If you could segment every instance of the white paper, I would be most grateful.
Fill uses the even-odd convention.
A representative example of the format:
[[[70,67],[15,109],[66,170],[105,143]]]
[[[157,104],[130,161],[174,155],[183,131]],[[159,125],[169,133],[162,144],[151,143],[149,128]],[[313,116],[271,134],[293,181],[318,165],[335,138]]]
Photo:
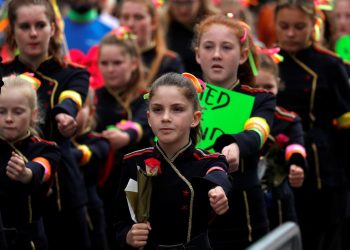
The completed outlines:
[[[134,179],[129,179],[127,186],[126,185],[125,191],[127,195],[127,201],[130,214],[132,219],[135,223],[137,222],[136,219],[135,212],[133,206],[131,205],[132,203],[135,204],[135,200],[134,202],[130,201],[128,197],[128,193],[133,193],[137,194],[138,189],[138,185],[137,181],[133,180]]]

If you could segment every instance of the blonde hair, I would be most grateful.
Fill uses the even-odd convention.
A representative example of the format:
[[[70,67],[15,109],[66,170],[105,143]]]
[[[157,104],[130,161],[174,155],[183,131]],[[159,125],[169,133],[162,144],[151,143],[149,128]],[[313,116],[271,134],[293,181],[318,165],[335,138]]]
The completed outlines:
[[[18,74],[17,76],[13,75],[14,76],[10,76],[3,78],[4,85],[1,89],[1,96],[6,95],[8,90],[16,90],[17,93],[20,93],[22,98],[27,100],[31,112],[38,110],[38,99],[37,95],[36,90],[32,84],[32,83],[27,80],[22,78]],[[40,121],[38,116],[35,120],[31,120],[29,130],[35,134],[37,134],[37,126]]]

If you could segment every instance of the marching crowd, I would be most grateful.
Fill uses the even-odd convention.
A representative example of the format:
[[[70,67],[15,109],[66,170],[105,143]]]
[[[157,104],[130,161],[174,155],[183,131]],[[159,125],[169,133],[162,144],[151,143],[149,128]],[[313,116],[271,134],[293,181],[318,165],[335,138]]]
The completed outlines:
[[[245,249],[283,223],[289,221],[295,222],[301,230],[303,250],[336,250],[349,249],[350,215],[350,169],[348,157],[350,134],[350,0],[321,1],[305,0],[252,1],[226,0],[111,0],[11,0],[2,2],[0,26],[1,39],[0,146],[0,250],[52,250],[65,249],[98,250],[121,249],[212,249],[216,250]],[[225,130],[236,126],[240,118],[226,111],[224,123],[209,149],[195,146],[204,139],[201,124],[214,124],[219,121],[207,114],[215,109],[204,107],[201,98],[210,87],[214,96],[214,87],[225,93],[234,92],[251,100],[251,106],[233,99],[227,104],[241,112],[250,109],[239,131]]]

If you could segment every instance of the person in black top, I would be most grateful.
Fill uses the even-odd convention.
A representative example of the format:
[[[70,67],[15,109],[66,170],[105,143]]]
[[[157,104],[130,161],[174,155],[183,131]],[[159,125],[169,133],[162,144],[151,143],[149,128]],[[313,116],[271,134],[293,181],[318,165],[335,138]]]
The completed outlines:
[[[112,216],[114,211],[113,204],[120,178],[121,170],[121,162],[125,154],[135,150],[150,146],[153,142],[153,134],[147,122],[146,105],[143,95],[146,91],[146,85],[144,81],[142,62],[136,42],[133,38],[128,28],[122,26],[106,36],[101,40],[99,47],[99,67],[104,79],[104,86],[96,90],[96,115],[97,121],[96,132],[109,141],[110,145],[110,152],[108,156],[107,163],[99,180],[98,191],[104,203],[108,230],[108,236],[110,244],[115,244],[115,239],[112,229]]]
[[[198,77],[202,77],[202,69],[196,62],[194,49],[192,43],[195,33],[195,25],[205,18],[206,16],[219,13],[219,11],[210,0],[170,0],[165,2],[164,6],[161,10],[160,19],[161,17],[161,24],[164,30],[168,48],[179,54],[184,64],[185,71],[193,74]]]
[[[27,75],[20,75],[4,78],[5,84],[0,99],[0,205],[0,211],[2,218],[3,228],[8,248],[12,250],[23,249],[39,249],[44,250],[48,249],[46,236],[42,219],[43,213],[43,207],[52,184],[55,177],[56,170],[59,164],[61,153],[56,143],[43,140],[36,135],[35,128],[39,119],[37,97],[34,84],[40,83],[35,79]]]
[[[345,171],[348,167],[348,161],[344,161],[343,149],[347,148],[348,141],[344,140],[349,133],[350,119],[350,92],[347,73],[342,60],[329,51],[319,47],[312,36],[315,19],[315,7],[313,1],[309,0],[305,1],[298,0],[290,1],[278,1],[275,12],[277,37],[284,61],[279,64],[280,76],[285,85],[284,89],[277,94],[277,103],[282,106],[299,114],[302,120],[303,129],[305,134],[305,145],[309,170],[306,174],[304,186],[295,192],[297,212],[303,239],[304,249],[335,249],[346,207],[347,183]]]
[[[208,83],[254,97],[254,102],[249,119],[245,123],[243,131],[235,134],[221,134],[214,143],[214,150],[225,155],[230,165],[229,171],[234,189],[228,195],[230,210],[224,215],[219,217],[211,223],[209,230],[209,236],[213,249],[243,249],[264,235],[268,232],[268,222],[263,192],[257,174],[257,166],[259,158],[259,152],[268,137],[272,124],[275,107],[275,99],[273,95],[264,90],[253,88],[249,86],[254,84],[255,79],[250,61],[257,57],[256,50],[253,44],[249,29],[245,23],[222,15],[208,16],[199,24],[195,41],[197,62],[201,65],[204,74],[204,78]],[[235,122],[233,116],[229,121]],[[241,105],[237,103],[231,105]]]
[[[87,211],[89,218],[89,229],[91,244],[91,250],[108,250],[106,232],[106,224],[103,203],[97,192],[97,185],[100,173],[106,162],[110,147],[108,140],[103,138],[94,131],[96,125],[95,112],[95,106],[94,99],[95,97],[94,90],[90,88],[85,102],[82,108],[77,115],[77,130],[76,134],[72,139],[72,152],[78,164],[83,175],[88,197],[87,207]]]
[[[155,1],[141,0],[123,0],[119,6],[120,10],[120,23],[129,27],[131,31],[136,37],[137,43],[140,49],[143,63],[146,67],[146,76],[145,81],[149,86],[155,79],[168,72],[173,72],[180,73],[184,72],[184,67],[182,62],[180,56],[173,51],[168,50],[164,36],[161,24],[160,24],[157,10],[157,6],[155,6]]]
[[[152,85],[148,99],[148,121],[158,139],[156,146],[129,153],[124,158],[123,173],[117,201],[119,205],[116,216],[116,235],[120,246],[124,249],[133,249],[137,248],[152,249],[210,249],[207,233],[208,221],[212,210],[217,214],[224,214],[228,208],[226,193],[230,190],[231,186],[227,176],[227,163],[223,155],[210,153],[194,147],[199,137],[201,114],[196,88],[190,79],[182,75],[174,73],[168,73],[157,79]],[[152,181],[148,187],[151,191],[149,210],[149,215],[141,218],[136,211],[136,219],[132,216],[127,203],[127,197],[124,191],[129,184],[136,180],[141,185],[140,178],[136,176],[138,171],[143,171]],[[137,195],[141,196],[140,191]]]
[[[306,152],[304,146],[304,139],[302,125],[300,117],[295,113],[287,110],[280,106],[276,106],[273,125],[269,136],[262,150],[259,165],[258,173],[262,179],[262,184],[266,201],[269,220],[269,228],[273,229],[278,226],[287,221],[293,221],[297,223],[297,216],[295,208],[293,192],[291,188],[298,188],[302,186],[304,179],[304,174],[306,166]],[[276,96],[280,87],[278,72],[278,66],[268,54],[260,54],[259,58],[260,63],[259,70],[254,87],[264,89],[272,93]]]
[[[19,49],[19,55],[12,60],[3,64],[3,75],[9,75],[15,73],[31,72],[42,82],[37,92],[41,107],[44,111],[43,118],[39,125],[43,139],[55,141],[62,151],[62,157],[53,188],[50,194],[44,219],[47,236],[51,248],[63,248],[69,241],[70,247],[83,249],[89,247],[89,241],[85,207],[87,199],[83,178],[70,151],[70,139],[76,131],[76,124],[75,117],[85,100],[89,83],[89,74],[84,68],[69,63],[62,57],[60,38],[61,32],[56,22],[55,12],[49,0],[30,0],[26,1],[14,0],[8,3],[9,28],[6,39],[11,50]]]

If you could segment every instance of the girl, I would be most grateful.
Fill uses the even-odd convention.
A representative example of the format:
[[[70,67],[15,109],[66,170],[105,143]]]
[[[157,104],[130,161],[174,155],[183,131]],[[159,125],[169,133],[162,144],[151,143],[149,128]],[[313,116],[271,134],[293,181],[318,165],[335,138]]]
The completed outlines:
[[[335,42],[340,38],[345,35],[350,35],[350,1],[348,0],[336,0],[335,3],[333,11],[331,13],[333,24],[333,41]]]
[[[70,137],[76,132],[76,124],[75,117],[85,99],[88,88],[88,74],[86,70],[74,65],[69,64],[64,61],[61,52],[60,36],[61,32],[57,26],[55,13],[49,0],[12,0],[8,5],[9,27],[7,37],[8,44],[12,50],[18,49],[19,53],[13,61],[7,62],[4,66],[4,75],[15,73],[32,72],[42,82],[37,91],[39,100],[45,112],[43,122],[39,124],[44,139],[55,141],[63,152],[60,166],[53,190],[49,197],[45,218],[45,225],[50,247],[60,249],[69,241],[72,248],[83,249],[89,246],[88,231],[84,206],[87,200],[86,192],[82,176],[70,152]]]
[[[219,13],[219,10],[215,8],[211,0],[168,0],[165,4],[161,11],[161,24],[163,25],[168,47],[172,50],[179,54],[184,64],[185,71],[190,72],[195,75],[200,77],[202,73],[200,68],[195,59],[195,54],[191,46],[194,35],[194,28],[195,24],[201,21],[205,16]]]
[[[125,27],[122,27],[105,36],[101,41],[99,47],[99,66],[105,83],[104,87],[96,90],[97,104],[96,103],[97,125],[97,132],[101,133],[101,136],[109,141],[112,153],[109,157],[104,173],[99,182],[100,186],[99,192],[104,202],[110,240],[111,242],[115,241],[111,231],[112,225],[113,201],[120,177],[120,165],[124,154],[140,148],[151,146],[153,135],[147,123],[146,108],[146,103],[143,97],[145,90],[145,85],[143,79],[143,72],[141,58],[136,43],[131,34]]]
[[[211,249],[207,237],[207,220],[209,213],[209,203],[216,214],[224,214],[228,208],[226,193],[230,187],[226,172],[227,163],[221,154],[210,154],[194,147],[199,137],[200,130],[199,125],[201,117],[200,105],[194,85],[188,77],[174,73],[168,73],[159,78],[152,85],[149,95],[148,112],[148,121],[158,139],[155,147],[143,149],[129,154],[124,157],[123,175],[118,196],[119,209],[117,215],[117,235],[118,241],[122,247],[154,249]],[[136,180],[137,166],[146,171],[150,166],[151,159],[158,171],[153,178],[149,217],[147,221],[134,223],[130,215],[124,190],[130,179]]]
[[[254,84],[255,79],[251,65],[256,59],[256,50],[247,26],[243,23],[223,15],[216,15],[207,18],[199,24],[196,35],[195,43],[196,58],[202,69],[206,80],[211,83],[220,87],[236,91],[254,97],[254,102],[250,117],[244,125],[244,131],[236,134],[223,134],[216,139],[214,146],[215,151],[225,155],[230,165],[229,171],[234,189],[228,196],[230,209],[225,215],[214,220],[209,229],[209,236],[213,249],[244,249],[250,244],[268,232],[268,224],[263,194],[257,174],[257,165],[259,157],[259,151],[268,136],[273,117],[275,106],[275,98],[264,90],[253,89],[245,84]]]
[[[94,117],[95,113],[94,96],[94,90],[90,87],[86,101],[77,115],[77,131],[72,140],[73,145],[72,150],[74,156],[78,163],[83,174],[88,197],[87,209],[90,220],[89,228],[91,243],[91,250],[107,250],[106,225],[103,207],[103,203],[97,193],[97,188],[98,175],[101,170],[101,168],[105,163],[109,150],[109,144],[107,140],[93,132],[95,125],[95,121]]]
[[[314,43],[312,35],[315,21],[315,7],[313,1],[288,0],[277,2],[275,15],[276,23],[277,40],[282,50],[281,54],[284,56],[284,60],[279,66],[281,79],[285,84],[285,90],[278,92],[277,103],[288,109],[292,109],[300,115],[305,135],[305,145],[309,170],[308,175],[303,186],[296,194],[296,204],[304,246],[304,249],[335,249],[335,241],[339,234],[340,223],[343,219],[346,202],[346,189],[345,167],[348,162],[346,155],[348,133],[350,109],[350,94],[347,74],[342,61],[334,56],[328,51],[320,48]]]
[[[269,225],[271,230],[287,221],[292,221],[297,222],[297,217],[295,209],[293,190],[289,187],[297,188],[301,187],[304,179],[305,160],[306,156],[302,126],[300,117],[294,113],[286,110],[280,106],[276,106],[274,117],[274,121],[270,135],[263,149],[264,161],[266,165],[266,171],[262,181],[267,202]],[[260,54],[259,58],[260,62],[259,73],[256,78],[256,82],[253,87],[264,89],[272,93],[276,96],[280,87],[278,72],[278,66],[271,57],[265,54]]]
[[[157,10],[157,8],[152,1],[144,0],[123,0],[120,5],[120,23],[129,27],[132,33],[136,35],[137,43],[142,53],[142,60],[147,69],[146,83],[150,84],[157,78],[163,74],[169,72],[175,72],[182,73],[184,70],[183,65],[178,55],[171,51],[167,50],[163,33],[159,21]]]
[[[4,231],[8,249],[48,249],[42,218],[42,211],[45,200],[52,183],[61,155],[59,150],[55,143],[43,140],[35,135],[35,126],[38,120],[38,114],[37,97],[33,82],[37,84],[37,80],[27,75],[20,75],[18,76],[12,76],[4,79],[5,84],[2,89],[0,97],[0,148],[1,152],[0,161],[0,211],[3,221]]]

